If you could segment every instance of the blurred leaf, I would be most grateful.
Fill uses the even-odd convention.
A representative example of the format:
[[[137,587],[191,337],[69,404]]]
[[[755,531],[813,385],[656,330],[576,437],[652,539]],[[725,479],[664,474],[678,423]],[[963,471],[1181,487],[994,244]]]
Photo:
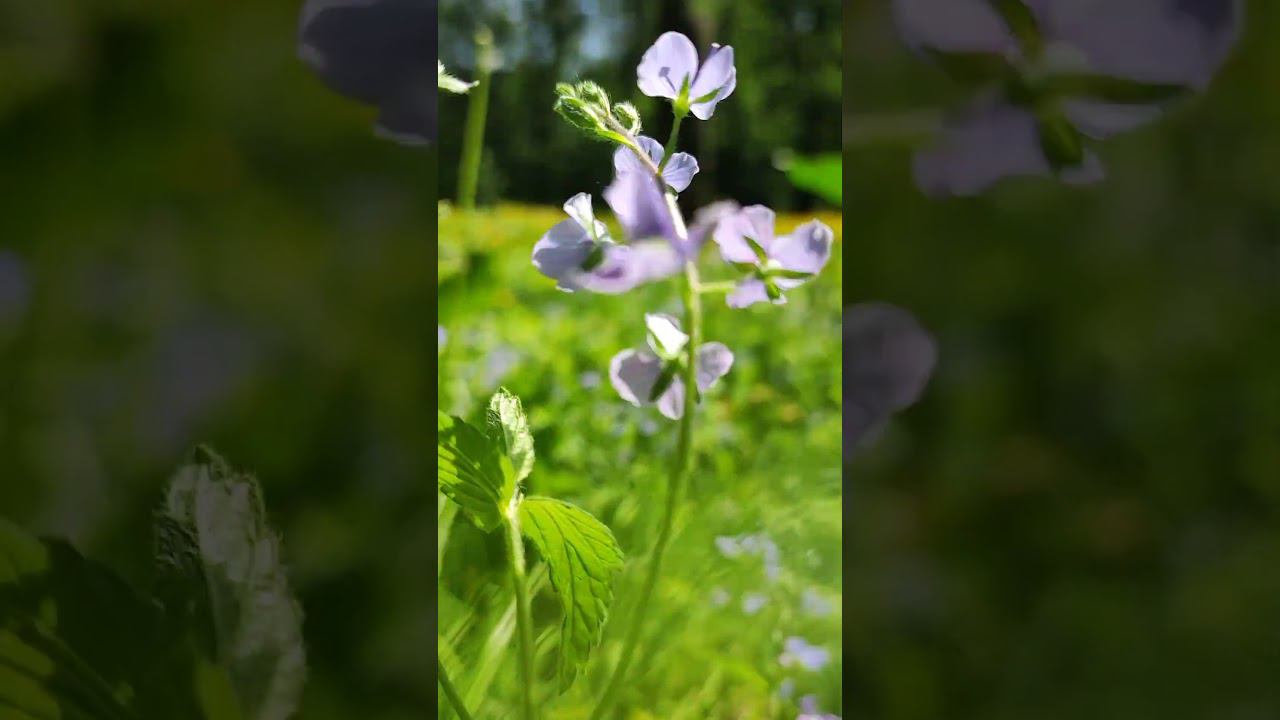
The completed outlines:
[[[810,192],[837,207],[842,207],[842,155],[838,153],[830,153],[814,156],[797,156],[788,154],[780,158],[777,164],[787,175],[789,180],[795,187]]]
[[[188,599],[198,607],[207,607],[217,661],[226,669],[246,720],[281,720],[295,714],[306,672],[301,630],[302,612],[292,593],[280,558],[280,540],[267,524],[259,485],[252,476],[232,471],[223,459],[208,449],[199,448],[190,463],[179,470],[171,482],[166,501],[157,523],[162,540],[159,559],[161,570],[185,585]]]
[[[529,475],[533,468],[535,457],[533,438],[529,428],[528,421],[519,399],[504,388],[500,388],[493,396],[490,402],[488,413],[488,421],[490,429],[490,437],[500,444],[512,466],[513,474],[504,485],[502,499],[508,498],[514,493],[516,485],[521,482]]]
[[[561,693],[569,688],[599,640],[613,596],[612,583],[623,565],[623,554],[609,528],[587,512],[569,503],[547,497],[528,497],[520,505],[521,530],[535,545],[549,569],[550,579],[564,611],[560,646],[559,675]]]
[[[447,73],[445,67],[442,62],[438,62],[438,88],[456,94],[465,94],[477,84],[473,82],[466,82],[458,78]]]
[[[195,692],[195,654],[179,628],[168,622],[157,605],[139,596],[112,572],[84,558],[64,541],[38,539],[0,518],[0,706],[13,713],[3,717],[32,718],[101,718],[206,717],[215,720],[237,720],[232,716],[202,713]]]
[[[506,483],[498,449],[490,438],[461,419],[438,411],[438,484],[440,491],[460,506],[477,526],[486,531],[491,531],[502,522],[501,508],[502,496]]]

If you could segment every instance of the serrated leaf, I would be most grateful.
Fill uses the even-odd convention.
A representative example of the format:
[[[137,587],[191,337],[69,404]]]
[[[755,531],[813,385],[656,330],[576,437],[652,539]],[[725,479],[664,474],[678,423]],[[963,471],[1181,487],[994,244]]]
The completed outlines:
[[[37,538],[0,518],[0,707],[19,717],[57,717],[114,720],[118,718],[180,717],[237,720],[202,713],[194,691],[196,654],[181,630],[150,600],[142,597],[108,569],[88,560],[63,541]]]
[[[438,412],[438,489],[460,506],[476,526],[486,531],[494,530],[502,521],[502,499],[507,482],[498,447],[487,435],[459,418]]]
[[[562,624],[558,668],[559,686],[562,693],[569,688],[599,640],[613,597],[613,583],[623,564],[623,554],[609,528],[587,512],[567,502],[545,497],[527,497],[521,502],[519,510],[522,532],[535,546],[548,568],[553,588],[560,601],[564,615]]]
[[[489,436],[500,444],[502,450],[510,462],[514,476],[505,479],[500,502],[509,499],[516,486],[528,476],[533,468],[535,459],[534,444],[528,421],[519,399],[504,388],[500,388],[491,399],[488,411]]]
[[[160,572],[169,580],[166,601],[183,611],[199,607],[213,642],[213,655],[221,669],[226,671],[244,720],[283,720],[295,714],[306,673],[300,608],[290,588],[281,559],[281,541],[268,525],[259,484],[252,476],[234,471],[212,451],[202,448],[172,478],[164,505],[157,516]],[[207,671],[202,677],[201,687],[207,699],[212,685]]]

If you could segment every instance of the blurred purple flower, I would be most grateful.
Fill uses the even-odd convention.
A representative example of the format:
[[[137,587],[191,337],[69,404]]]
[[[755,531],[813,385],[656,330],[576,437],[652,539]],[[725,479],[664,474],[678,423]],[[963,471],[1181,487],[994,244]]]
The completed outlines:
[[[731,598],[727,590],[721,587],[717,587],[712,590],[710,600],[710,604],[714,607],[723,607],[727,605]]]
[[[819,671],[830,662],[830,653],[827,649],[820,646],[812,645],[802,638],[797,636],[791,636],[786,639],[784,645],[784,651],[779,657],[779,663],[784,667],[800,666],[810,671]]]
[[[1225,60],[1239,35],[1243,5],[1237,0],[1026,0],[1002,4],[981,0],[893,0],[897,22],[908,44],[924,51],[962,80],[988,85],[997,91],[983,94],[946,122],[935,146],[918,154],[914,166],[918,184],[926,194],[974,195],[1007,176],[1056,176],[1069,183],[1094,183],[1104,176],[1100,162],[1085,146],[1086,140],[1098,141],[1134,129],[1158,117],[1170,100],[1187,90],[1204,90]]]
[[[830,615],[833,611],[833,606],[824,596],[812,588],[807,588],[802,595],[802,609],[807,614],[815,616],[825,616]]]
[[[442,325],[438,325],[438,352],[443,350],[447,343],[448,337],[448,333]]]
[[[436,123],[437,23],[436,0],[307,0],[301,12],[299,34],[299,56],[333,91],[378,108],[377,132],[381,135],[405,144],[418,145],[429,143],[436,137]]]
[[[659,314],[646,314],[649,350],[625,350],[615,355],[610,363],[610,379],[615,389],[623,399],[637,406],[656,404],[662,415],[674,420],[681,418],[684,411],[685,388],[682,369],[686,361],[683,350],[689,339],[672,316]],[[708,389],[732,367],[734,355],[724,344],[711,341],[697,348],[696,374],[697,390],[700,394]]]
[[[767,604],[767,597],[761,593],[747,593],[742,598],[742,609],[745,614],[750,615],[754,615]]]
[[[781,572],[780,553],[778,545],[767,536],[761,533],[738,536],[717,536],[714,541],[717,548],[724,556],[731,559],[743,556],[757,556],[762,559],[766,576],[769,580],[773,581],[777,579]]]
[[[811,694],[807,694],[801,698],[800,703],[801,709],[801,713],[796,720],[841,720],[840,717],[833,714],[821,713],[818,707],[817,697]]]
[[[783,291],[798,287],[820,271],[829,260],[834,235],[831,229],[817,220],[801,225],[792,234],[779,237],[774,236],[775,213],[767,207],[754,205],[742,209],[735,214],[720,221],[713,234],[723,258],[749,274],[725,300],[730,307],[741,308],[760,302],[786,303]]]
[[[796,682],[791,678],[785,678],[780,684],[777,693],[779,698],[786,700],[791,698],[794,694]]]
[[[688,187],[699,170],[698,162],[691,154],[683,152],[675,152],[661,172],[666,184],[677,193],[682,192]],[[617,176],[633,173],[651,174],[648,166],[637,157],[634,151],[625,146],[621,146],[615,151],[613,161]],[[646,136],[638,136],[638,143],[655,165],[661,164],[664,154],[664,147],[658,141]]]
[[[0,328],[17,324],[27,309],[30,297],[30,285],[26,262],[15,252],[8,250],[0,250]]]
[[[638,87],[646,96],[672,99],[678,105],[685,102],[696,117],[703,120],[711,118],[718,103],[731,95],[736,86],[736,69],[734,65],[734,52],[732,47],[713,44],[704,62],[700,66],[696,48],[688,36],[675,32],[667,32],[660,36],[644,54],[637,70]]]
[[[915,403],[923,392],[936,364],[937,352],[935,342],[910,313],[888,304],[863,304],[846,308],[844,313],[843,342],[843,435],[844,454],[847,460],[863,439],[896,412]]]
[[[616,175],[615,179],[605,190],[603,194],[625,232],[633,248],[647,248],[647,252],[638,262],[646,279],[657,279],[678,272],[683,262],[693,257],[697,249],[686,233],[683,237],[678,231],[664,191],[649,173],[624,172]]]

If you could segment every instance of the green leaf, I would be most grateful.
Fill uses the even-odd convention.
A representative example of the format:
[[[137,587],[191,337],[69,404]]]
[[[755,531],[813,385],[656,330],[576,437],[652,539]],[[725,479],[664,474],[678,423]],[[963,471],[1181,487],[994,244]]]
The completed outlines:
[[[776,161],[777,166],[787,174],[788,179],[795,187],[818,196],[835,207],[842,207],[842,156],[838,152],[812,156],[799,156],[784,154]]]
[[[502,521],[502,499],[507,483],[501,460],[501,452],[494,442],[482,432],[458,418],[438,412],[438,488],[448,497],[460,506],[476,526],[486,531],[494,530]]]
[[[35,538],[6,520],[0,519],[0,707],[11,713],[1,717],[36,718],[92,718],[96,720],[122,720],[132,718],[207,718],[211,720],[238,720],[202,712],[195,691],[195,667],[199,659],[183,629],[169,618],[155,602],[141,596],[108,569],[88,560],[64,541]]]
[[[546,497],[526,497],[519,508],[522,533],[534,544],[547,566],[553,587],[560,600],[564,615],[561,634],[558,674],[561,693],[569,688],[599,640],[613,597],[613,583],[623,564],[623,554],[610,530],[592,515],[569,503]]]
[[[1172,101],[1189,94],[1191,90],[1186,86],[1174,84],[1146,83],[1112,76],[1072,73],[1051,76],[1043,81],[1042,90],[1053,97],[1088,97],[1114,104],[1147,105]]]
[[[744,235],[743,238],[753,252],[756,256],[760,264],[767,263],[769,258],[766,252],[760,243],[753,238]]]
[[[491,399],[487,416],[490,437],[497,442],[509,461],[514,473],[513,477],[506,478],[500,502],[508,500],[514,492],[516,486],[526,478],[533,469],[535,458],[533,438],[519,398],[509,392],[504,388],[500,388]]]
[[[668,389],[674,381],[679,365],[677,361],[672,360],[664,362],[663,366],[650,392],[648,399],[649,402],[656,402]]]
[[[1001,16],[1012,33],[1018,40],[1027,55],[1036,55],[1043,45],[1043,41],[1038,22],[1035,16],[1023,0],[988,0],[993,7]]]
[[[281,541],[268,525],[260,488],[253,476],[236,472],[212,451],[202,447],[172,478],[164,505],[157,516],[158,564],[166,585],[165,601],[174,613],[185,613],[204,623],[217,663],[227,674],[245,720],[283,720],[295,714],[307,670],[301,632],[302,612],[291,591],[281,559]],[[216,686],[205,672],[200,684],[205,700],[217,696],[209,689]]]
[[[1061,112],[1046,112],[1038,113],[1038,126],[1042,149],[1055,171],[1076,167],[1082,164],[1085,158],[1084,141],[1079,132]]]

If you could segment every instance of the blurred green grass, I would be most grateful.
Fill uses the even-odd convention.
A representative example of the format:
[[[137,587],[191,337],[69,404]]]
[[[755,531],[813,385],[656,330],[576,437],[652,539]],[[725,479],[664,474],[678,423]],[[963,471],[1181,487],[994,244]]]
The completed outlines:
[[[838,235],[830,267],[816,281],[790,294],[787,306],[731,310],[716,296],[706,298],[706,339],[725,342],[737,356],[732,372],[705,398],[696,427],[696,466],[641,647],[649,649],[648,662],[637,662],[620,702],[631,718],[795,718],[796,705],[777,696],[785,678],[795,681],[795,697],[816,693],[824,710],[840,712],[841,483],[840,344],[842,225],[839,214],[819,214]],[[677,426],[650,408],[634,408],[620,399],[608,383],[608,362],[616,351],[644,344],[644,312],[680,312],[675,279],[618,296],[565,294],[532,267],[529,254],[535,241],[563,216],[558,208],[504,205],[476,213],[444,212],[439,223],[439,320],[448,335],[439,357],[438,393],[441,410],[473,418],[500,384],[519,395],[530,415],[539,461],[529,483],[531,492],[558,496],[587,508],[610,526],[629,557],[603,641],[578,683],[563,698],[542,697],[553,718],[586,718],[620,647],[619,633],[633,611],[641,560],[653,542]],[[441,533],[443,568],[439,587],[441,650],[465,689],[494,658],[484,659],[484,644],[510,630],[502,546],[459,519]],[[760,532],[780,547],[782,573],[771,583],[758,559],[726,558],[716,550],[715,537]],[[821,671],[785,670],[777,660],[789,635],[829,649],[832,661]],[[471,709],[482,716],[501,716],[515,698],[514,657],[503,657],[487,703]],[[541,653],[553,652],[559,612],[550,593],[541,593],[533,604]],[[729,277],[711,247],[703,255],[704,278]],[[753,616],[741,609],[744,594],[763,593],[767,603]],[[827,614],[804,611],[805,593],[827,600]],[[780,215],[778,232],[786,232],[812,216]],[[711,602],[718,589],[731,599],[721,608]]]

